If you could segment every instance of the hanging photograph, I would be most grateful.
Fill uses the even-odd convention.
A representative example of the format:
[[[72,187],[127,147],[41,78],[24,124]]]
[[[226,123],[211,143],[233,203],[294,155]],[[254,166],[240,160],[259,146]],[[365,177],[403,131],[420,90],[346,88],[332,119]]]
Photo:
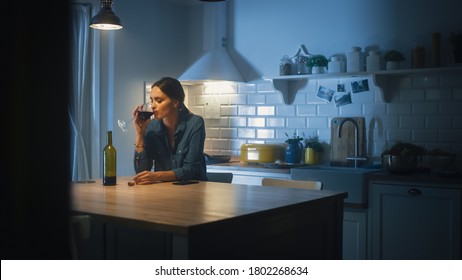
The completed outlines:
[[[337,92],[345,92],[345,84],[337,84]]]
[[[351,93],[349,92],[336,92],[334,96],[334,102],[336,105],[336,107],[338,107],[346,105],[352,103],[351,98]]]
[[[365,79],[363,80],[351,82],[351,84],[352,92],[355,93],[367,91],[369,91],[368,80],[369,79]]]
[[[334,92],[334,91],[327,88],[323,86],[319,86],[318,92],[317,93],[317,97],[318,97],[329,102],[331,102]]]

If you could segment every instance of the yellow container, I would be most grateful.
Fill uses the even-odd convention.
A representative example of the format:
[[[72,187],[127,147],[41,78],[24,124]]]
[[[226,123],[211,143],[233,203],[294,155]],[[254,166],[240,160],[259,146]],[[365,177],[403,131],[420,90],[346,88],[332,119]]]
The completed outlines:
[[[283,145],[275,144],[242,144],[240,152],[240,160],[244,162],[267,163],[273,163],[277,161],[284,161],[284,149]]]
[[[318,163],[318,153],[312,148],[306,148],[305,151],[305,164],[308,164],[313,165]]]

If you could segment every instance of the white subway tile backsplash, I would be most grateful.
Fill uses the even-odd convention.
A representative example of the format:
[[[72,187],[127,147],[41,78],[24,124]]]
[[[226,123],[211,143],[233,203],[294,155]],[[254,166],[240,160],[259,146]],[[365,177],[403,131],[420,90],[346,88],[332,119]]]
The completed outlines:
[[[275,107],[273,106],[261,106],[257,107],[257,115],[260,116],[274,116],[275,114]]]
[[[462,129],[443,129],[439,131],[439,137],[440,135],[439,141],[441,142],[456,143],[461,144],[462,142]]]
[[[205,121],[206,127],[215,127],[213,128],[220,127],[229,127],[229,118],[225,117],[220,117],[222,118],[214,119],[207,119],[206,117]]]
[[[445,74],[441,74],[439,77],[440,84],[438,85],[443,88],[457,87],[461,87],[462,85],[461,76],[462,78],[462,74],[459,70],[459,72],[449,72]]]
[[[336,91],[338,83],[344,83],[347,91],[351,90],[351,82],[361,80],[361,77],[350,78],[312,79],[294,96],[294,102],[288,105],[284,103],[282,93],[274,89],[272,82],[264,80],[254,83],[237,83],[230,92],[205,93],[203,87],[194,86],[188,89],[188,108],[194,113],[203,115],[205,103],[213,102],[221,104],[221,117],[217,119],[206,119],[206,151],[239,156],[241,145],[245,143],[283,143],[287,138],[286,133],[292,136],[294,132],[305,138],[318,134],[320,141],[329,145],[331,136],[330,122],[332,118],[340,116],[364,116],[366,120],[366,145],[369,157],[380,160],[380,155],[386,147],[390,147],[397,141],[407,141],[423,145],[427,148],[439,148],[462,153],[462,81],[460,74],[423,74],[404,76],[387,76],[388,84],[384,92],[387,102],[383,102],[380,90],[374,87],[372,81],[368,78],[370,90],[352,94],[352,103],[337,107],[334,101],[328,102],[316,96],[320,84]],[[329,157],[329,151],[323,155]]]
[[[316,116],[316,111],[317,107],[314,105],[300,105],[296,107],[296,115],[301,116]]]
[[[362,111],[363,105],[364,104],[353,103],[343,106],[339,107],[339,115],[342,116],[359,116],[363,115],[363,109]]]
[[[436,114],[438,109],[438,104],[434,102],[426,102],[422,103],[420,102],[418,103],[413,103],[412,106],[412,114],[415,115],[421,114],[430,115]]]
[[[226,106],[221,106],[220,111],[221,116],[236,116],[238,113],[237,106],[228,106],[224,105]]]
[[[271,81],[264,81],[262,82],[257,84],[256,87],[256,91],[259,93],[263,92],[265,93],[269,92],[273,92],[277,91],[275,90]]]
[[[287,127],[290,128],[294,128],[301,129],[306,128],[306,119],[303,117],[289,117],[286,119],[287,123]]]
[[[247,121],[249,127],[265,127],[265,118],[263,118],[249,117]]]
[[[292,105],[302,104],[306,104],[306,94],[305,94],[301,92],[299,94],[295,95],[295,97],[293,101]]]
[[[414,128],[418,129],[419,128],[424,128],[425,126],[425,117],[423,116],[401,116],[400,119],[400,128],[406,128],[410,129]]]
[[[308,118],[307,119],[307,127],[310,128],[328,128],[330,125],[330,120],[329,118],[321,117],[310,117]]]
[[[247,95],[245,94],[237,94],[235,95],[230,95],[229,98],[229,104],[232,105],[242,105],[247,104]]]
[[[238,93],[255,93],[256,91],[256,84],[250,83],[239,83],[238,86]]]
[[[452,90],[448,88],[436,88],[434,89],[427,89],[426,92],[426,99],[429,100],[451,100],[452,98]]]
[[[209,138],[219,138],[220,136],[220,129],[211,127],[212,126],[207,126],[206,131],[206,137]]]
[[[241,138],[249,138],[253,139],[257,136],[256,135],[255,129],[245,128],[238,128],[238,137]]]
[[[257,129],[257,139],[274,139],[275,137],[275,131],[272,129]]]
[[[212,145],[212,149],[219,150],[229,150],[230,146],[229,145],[229,141],[226,139],[218,139],[214,140]]]
[[[416,101],[420,101],[425,99],[425,90],[423,89],[404,89],[400,91],[400,101],[410,101],[408,102]]]
[[[453,91],[453,96],[454,100],[462,100],[462,87],[458,88],[454,88]]]
[[[241,105],[239,106],[238,107],[238,115],[241,116],[252,116],[256,114],[256,108],[255,106],[251,106]]]
[[[388,83],[389,88],[397,89],[399,88],[403,89],[407,88],[411,88],[412,84],[412,78],[410,77],[397,76],[389,78]]]
[[[339,116],[339,108],[334,105],[330,103],[325,103],[327,104],[319,105],[318,106],[318,116],[332,117]]]
[[[430,75],[415,75],[412,79],[412,86],[416,88],[420,88],[425,87],[423,88],[433,87],[437,87],[438,85],[438,77],[434,75],[428,74]]]
[[[283,95],[279,92],[274,92],[272,93],[267,93],[266,96],[266,104],[269,105],[275,105],[284,104]]]
[[[387,140],[392,142],[401,141],[409,142],[413,141],[412,136],[412,130],[406,129],[388,129]]]
[[[276,112],[278,116],[287,117],[291,116],[295,116],[295,106],[291,105],[280,105],[276,107]]]
[[[387,114],[390,115],[409,115],[411,112],[411,103],[389,103],[387,109]]]
[[[238,137],[237,128],[221,128],[220,131],[220,137],[222,138],[233,139]]]
[[[230,117],[229,122],[230,120],[230,127],[246,127],[247,125],[247,118],[245,117]]]
[[[445,102],[439,102],[439,114],[447,114],[458,115],[462,114],[462,99],[461,101],[457,100],[459,101]]]
[[[426,127],[429,128],[451,128],[452,126],[452,117],[447,115],[446,116],[432,115],[431,115],[426,117]]]
[[[378,124],[377,127],[383,127],[383,129],[395,129],[399,128],[399,116],[392,116],[388,115],[390,116],[386,116],[377,119]]]
[[[266,96],[263,94],[249,94],[248,96],[248,100],[249,104],[265,104],[266,100]]]
[[[453,128],[460,128],[458,129],[462,128],[462,115],[452,116],[453,122]]]
[[[364,111],[364,115],[369,115],[376,116],[385,115],[386,113],[386,104],[382,103],[374,103],[372,104],[368,104],[363,107]]]
[[[413,131],[414,137],[414,141],[421,142],[437,142],[438,140],[438,132],[437,130],[429,129],[414,129],[414,133]]]
[[[375,97],[375,92],[373,90],[369,91],[356,93],[352,93],[351,96],[352,104],[361,103],[374,103],[376,98]],[[348,106],[347,104],[346,106]]]
[[[281,117],[269,117],[271,118],[267,118],[267,125],[265,126],[270,127],[276,128],[278,127],[282,128],[285,127],[285,118]]]

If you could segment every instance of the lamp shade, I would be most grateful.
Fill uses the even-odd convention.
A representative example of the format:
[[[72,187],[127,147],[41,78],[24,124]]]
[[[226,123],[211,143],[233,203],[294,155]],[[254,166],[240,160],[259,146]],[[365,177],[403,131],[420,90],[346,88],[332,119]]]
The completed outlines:
[[[101,0],[101,8],[97,15],[94,16],[91,21],[90,27],[97,29],[104,30],[117,30],[122,28],[121,20],[112,10],[113,0]]]

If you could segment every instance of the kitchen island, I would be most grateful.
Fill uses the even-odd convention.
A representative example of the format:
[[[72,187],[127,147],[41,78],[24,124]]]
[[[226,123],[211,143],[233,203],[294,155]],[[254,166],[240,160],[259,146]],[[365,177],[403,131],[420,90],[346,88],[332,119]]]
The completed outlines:
[[[131,177],[118,177],[118,185],[105,188],[99,178],[95,183],[72,183],[72,210],[74,215],[90,215],[92,223],[89,240],[78,240],[80,258],[103,259],[342,259],[343,203],[347,193],[328,191],[320,191],[210,182],[200,182],[190,185],[174,185],[170,182],[147,185],[127,186]]]

